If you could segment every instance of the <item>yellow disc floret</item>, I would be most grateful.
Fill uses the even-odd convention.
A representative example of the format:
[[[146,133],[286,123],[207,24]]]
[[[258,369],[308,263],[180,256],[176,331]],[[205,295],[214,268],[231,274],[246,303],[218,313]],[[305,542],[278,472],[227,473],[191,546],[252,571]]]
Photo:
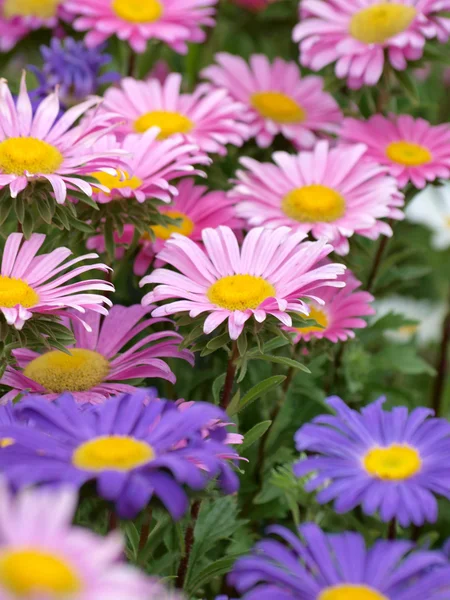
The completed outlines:
[[[160,132],[156,138],[160,140],[165,139],[175,134],[187,134],[193,129],[194,123],[187,117],[178,112],[174,112],[161,110],[157,110],[146,113],[140,116],[134,123],[134,128],[136,132],[143,133],[151,127],[155,126],[160,128]]]
[[[36,17],[44,19],[49,19],[54,17],[57,15],[58,7],[60,0],[5,0],[3,7],[3,13],[6,18],[21,17]]]
[[[33,308],[39,301],[39,297],[38,295],[31,286],[21,279],[4,276],[0,275],[0,307],[7,308],[12,308],[19,305],[25,308]]]
[[[374,447],[368,451],[363,460],[364,467],[369,474],[374,477],[385,480],[402,480],[410,478],[420,471],[422,463],[420,455],[416,449],[406,445],[394,445],[386,447]]]
[[[310,319],[314,319],[322,327],[316,326],[312,326],[301,328],[297,328],[298,332],[303,334],[322,331],[327,328],[328,324],[328,318],[325,312],[318,308],[311,306],[309,316],[304,318]],[[303,317],[305,315],[300,315]]]
[[[406,4],[382,2],[363,9],[356,13],[352,18],[350,24],[350,35],[354,38],[366,44],[381,44],[406,30],[414,20],[417,14],[416,8]]]
[[[387,597],[369,586],[361,585],[343,584],[327,588],[320,593],[317,600],[389,600]]]
[[[0,448],[5,448],[14,444],[15,442],[16,441],[12,438],[10,437],[6,437],[4,438],[0,438]]]
[[[261,277],[250,275],[237,274],[224,277],[216,281],[207,291],[207,296],[210,302],[218,306],[232,311],[236,310],[257,309],[264,300],[277,294],[273,285]]]
[[[160,239],[167,240],[172,233],[178,233],[188,237],[192,234],[194,227],[194,223],[188,216],[181,212],[173,210],[168,210],[164,214],[173,219],[180,219],[181,223],[178,225],[171,225],[163,226],[161,225],[153,226],[152,229],[156,237]]]
[[[24,369],[24,374],[50,392],[59,393],[66,391],[87,391],[103,382],[109,371],[109,364],[106,358],[97,352],[91,350],[71,348],[69,354],[56,350],[48,352],[31,361]]]
[[[119,471],[128,471],[143,465],[151,461],[155,455],[153,448],[145,442],[129,436],[112,435],[95,438],[81,444],[74,452],[72,457],[72,461],[75,466],[83,470],[94,471],[114,470]]]
[[[142,180],[135,176],[130,177],[127,172],[123,172],[123,174],[112,175],[101,171],[90,173],[91,176],[96,178],[99,182],[101,184],[110,190],[109,196],[113,190],[126,188],[135,189],[139,188],[142,184]],[[95,188],[95,184],[91,185]]]
[[[345,212],[345,201],[341,194],[334,190],[326,186],[319,184],[312,184],[303,187],[294,189],[283,198],[281,205],[283,212],[289,217],[299,222],[309,223],[318,222],[332,222],[343,216]]]
[[[114,13],[120,18],[131,23],[151,23],[160,19],[163,13],[163,5],[160,0],[113,0],[111,7]]]
[[[389,144],[386,149],[386,154],[388,158],[397,163],[407,166],[420,166],[431,162],[432,158],[431,152],[425,147],[415,143],[403,141],[397,141]]]
[[[13,137],[0,142],[0,172],[7,174],[22,175],[31,174],[29,175],[51,174],[57,172],[63,161],[63,156],[57,148],[42,140],[31,137]]]
[[[289,124],[300,123],[306,119],[306,112],[294,99],[285,94],[274,91],[269,91],[265,92],[258,92],[251,95],[251,105],[264,117],[279,123]]]

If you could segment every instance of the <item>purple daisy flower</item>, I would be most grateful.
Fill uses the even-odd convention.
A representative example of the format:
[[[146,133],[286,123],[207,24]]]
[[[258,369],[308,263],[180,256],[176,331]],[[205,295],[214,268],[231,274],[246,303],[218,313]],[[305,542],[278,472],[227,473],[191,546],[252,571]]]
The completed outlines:
[[[241,592],[246,600],[423,600],[445,600],[449,598],[450,586],[450,570],[442,553],[429,551],[413,551],[414,544],[407,541],[378,541],[370,550],[366,547],[364,539],[360,534],[349,532],[327,535],[316,524],[308,523],[300,527],[298,536],[282,526],[271,527],[268,531],[282,538],[282,542],[275,539],[265,539],[257,544],[250,556],[238,559],[228,581]]]
[[[450,423],[444,419],[432,418],[433,411],[425,408],[418,408],[409,413],[406,407],[395,407],[389,412],[382,409],[385,398],[381,398],[359,411],[351,410],[339,397],[329,397],[327,403],[336,410],[337,415],[322,415],[300,428],[295,436],[297,450],[316,454],[302,459],[294,466],[294,473],[299,477],[314,473],[304,488],[308,491],[320,489],[317,495],[318,502],[324,504],[334,499],[334,509],[339,513],[345,513],[360,505],[364,513],[371,515],[378,511],[382,521],[389,521],[395,518],[403,527],[410,524],[421,525],[426,521],[436,522],[438,509],[435,493],[450,499]]]
[[[238,487],[238,480],[230,465],[222,456],[238,458],[225,443],[226,431],[215,430],[214,435],[204,438],[201,431],[213,420],[228,420],[223,410],[208,403],[198,402],[181,411],[175,403],[160,400],[148,395],[145,389],[132,394],[126,394],[109,399],[106,403],[81,410],[70,394],[64,394],[53,403],[36,396],[26,398],[14,407],[17,418],[31,421],[33,425],[12,425],[0,426],[0,438],[10,437],[15,440],[14,445],[0,452],[0,468],[16,489],[32,484],[68,484],[79,487],[91,480],[96,480],[98,495],[114,503],[120,517],[132,518],[149,503],[153,496],[158,497],[175,519],[181,518],[188,506],[188,499],[183,486],[200,491],[217,475],[224,493],[234,493]]]

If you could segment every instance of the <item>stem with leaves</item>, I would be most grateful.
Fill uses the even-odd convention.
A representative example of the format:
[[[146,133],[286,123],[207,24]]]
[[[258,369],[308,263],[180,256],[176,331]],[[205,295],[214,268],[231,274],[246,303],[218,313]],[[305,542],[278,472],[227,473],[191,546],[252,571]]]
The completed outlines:
[[[233,341],[231,352],[229,357],[225,380],[221,402],[221,407],[226,410],[231,400],[232,393],[233,387],[236,371],[236,361],[238,357],[239,353],[237,341]]]
[[[201,505],[201,500],[196,500],[193,504],[191,510],[191,521],[186,529],[185,538],[185,544],[184,553],[180,562],[177,574],[176,586],[180,589],[183,589],[185,583],[188,570],[190,556],[194,541],[194,531]]]

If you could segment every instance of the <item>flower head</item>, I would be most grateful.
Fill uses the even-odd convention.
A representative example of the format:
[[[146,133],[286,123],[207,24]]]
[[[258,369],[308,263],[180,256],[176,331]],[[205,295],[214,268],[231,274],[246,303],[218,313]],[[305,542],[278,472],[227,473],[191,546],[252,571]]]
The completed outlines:
[[[341,135],[343,140],[353,143],[363,142],[367,147],[367,156],[379,164],[387,166],[392,176],[396,178],[400,187],[404,186],[410,181],[416,188],[423,188],[426,184],[440,177],[446,179],[450,177],[450,126],[446,124],[433,126],[423,119],[415,119],[408,115],[392,115],[388,118],[381,115],[374,115],[366,121],[360,121],[352,118],[345,119]]]
[[[77,494],[67,487],[57,490],[53,489],[25,490],[13,497],[3,485],[0,489],[0,596],[2,600],[30,600],[69,597],[75,600],[91,600],[98,598],[137,600],[160,600],[166,597],[164,587],[155,580],[148,578],[133,567],[122,561],[124,544],[120,534],[114,531],[105,537],[97,535],[91,531],[71,524],[77,505]]]
[[[36,396],[21,401],[15,409],[22,419],[30,419],[34,425],[0,426],[0,437],[14,437],[16,450],[13,454],[5,447],[0,454],[0,462],[2,469],[15,487],[20,488],[34,483],[67,484],[78,487],[91,480],[96,480],[98,495],[116,504],[118,515],[131,519],[156,496],[162,502],[174,518],[181,518],[188,506],[188,499],[183,486],[200,491],[217,475],[223,488],[228,494],[237,490],[238,480],[229,464],[219,456],[232,454],[230,446],[225,444],[226,431],[222,429],[222,442],[217,435],[205,439],[201,432],[213,420],[227,420],[225,413],[210,403],[196,402],[185,410],[180,410],[175,403],[149,398],[145,389],[131,395],[124,395],[112,398],[100,405],[82,411],[69,393],[52,403]]]
[[[293,40],[300,43],[300,63],[316,72],[331,63],[336,63],[335,70],[337,77],[347,79],[350,88],[358,88],[364,85],[375,85],[381,77],[386,59],[394,69],[403,71],[407,67],[408,61],[416,61],[422,57],[426,40],[435,38],[442,44],[448,40],[450,32],[450,20],[444,16],[450,5],[448,0],[398,0],[392,3],[381,0],[304,0],[301,5],[300,16],[302,21],[294,28]]]
[[[78,31],[88,31],[85,40],[88,47],[98,46],[115,34],[121,39],[127,41],[135,52],[141,53],[145,52],[148,40],[160,40],[167,44],[178,53],[187,54],[187,42],[201,43],[206,39],[202,26],[213,26],[216,0],[146,0],[142,3],[138,0],[66,0],[65,7],[70,13],[78,16],[72,26]]]
[[[269,527],[268,532],[277,536],[260,541],[249,556],[238,559],[229,578],[230,583],[245,595],[245,600],[421,600],[443,600],[445,592],[450,587],[450,569],[445,566],[445,557],[439,552],[413,550],[414,544],[408,541],[377,541],[371,548],[367,548],[364,538],[358,533],[348,532],[337,534],[326,534],[315,523],[306,523],[299,528],[298,536],[282,526]]]
[[[248,171],[237,171],[237,184],[230,194],[237,201],[236,208],[237,214],[248,221],[250,226],[263,226],[271,228],[287,225],[298,231],[311,234],[317,239],[325,236],[339,254],[346,254],[349,250],[348,238],[356,233],[374,240],[381,234],[392,235],[392,228],[381,218],[402,219],[403,214],[399,207],[403,206],[403,196],[398,190],[395,180],[386,174],[386,169],[363,157],[367,149],[363,144],[330,148],[328,142],[320,141],[312,151],[293,155],[283,152],[273,153],[274,164],[259,162],[251,158],[242,158],[241,163]]]
[[[271,314],[285,325],[292,326],[292,320],[287,311],[309,314],[308,304],[300,298],[310,297],[322,303],[314,294],[322,286],[342,287],[345,283],[336,280],[346,267],[338,264],[317,265],[333,248],[324,242],[302,242],[305,236],[301,233],[291,233],[290,228],[282,227],[272,231],[257,227],[248,233],[240,249],[231,228],[221,226],[216,229],[204,229],[202,236],[205,251],[191,240],[179,234],[173,234],[157,257],[177,269],[179,273],[166,269],[157,269],[142,279],[141,286],[148,283],[160,284],[143,298],[143,305],[172,298],[178,300],[159,307],[152,312],[155,317],[187,311],[192,318],[205,312],[209,313],[204,323],[204,333],[209,334],[227,319],[230,339],[238,339],[246,321],[253,316],[260,324]]]
[[[152,127],[159,127],[160,132],[157,138],[163,140],[180,134],[189,142],[195,144],[204,152],[226,154],[226,144],[240,146],[248,136],[248,128],[242,120],[244,117],[245,107],[231,99],[225,89],[210,90],[210,86],[203,84],[198,86],[192,94],[180,93],[181,75],[177,73],[171,73],[163,83],[156,79],[141,81],[130,78],[122,79],[121,88],[109,88],[105,94],[103,109],[117,113],[126,122],[121,131],[125,133],[133,132],[142,134]]]
[[[115,174],[117,168],[123,166],[124,151],[116,150],[100,153],[93,153],[91,149],[92,144],[103,136],[113,125],[107,112],[100,115],[95,111],[78,125],[72,126],[85,112],[101,103],[101,98],[93,97],[67,111],[63,116],[59,117],[60,108],[57,91],[50,95],[41,102],[33,115],[32,105],[27,91],[24,73],[21,82],[19,95],[16,104],[5,80],[0,80],[0,100],[2,107],[0,118],[0,189],[9,186],[11,197],[15,198],[32,181],[44,178],[51,184],[57,203],[64,203],[67,195],[67,188],[78,189],[88,195],[92,195],[92,187],[80,177],[98,170],[108,170]]]
[[[114,291],[114,285],[103,280],[86,280],[65,285],[70,280],[93,269],[107,271],[108,267],[102,263],[89,264],[71,269],[74,265],[84,260],[98,258],[98,254],[87,254],[65,262],[72,253],[68,248],[60,247],[47,254],[36,256],[46,237],[42,234],[32,234],[29,240],[24,241],[23,234],[13,233],[8,236],[3,253],[0,271],[0,309],[9,325],[13,325],[20,330],[26,321],[35,313],[58,315],[67,314],[66,308],[75,309],[69,314],[73,318],[79,320],[87,327],[89,326],[77,314],[84,314],[87,310],[107,314],[104,304],[112,305],[107,298],[92,291]]]
[[[251,136],[255,136],[258,144],[262,147],[269,147],[275,136],[280,133],[300,146],[306,148],[312,147],[317,139],[316,134],[321,132],[336,133],[342,116],[338,105],[331,95],[323,92],[323,79],[314,75],[301,78],[298,66],[293,62],[287,62],[277,57],[272,65],[266,56],[257,53],[250,57],[249,64],[241,57],[219,52],[216,56],[217,65],[208,66],[203,72],[203,76],[217,86],[226,89],[232,98],[246,105],[246,121],[249,126]]]
[[[323,415],[299,429],[295,437],[297,450],[308,450],[309,456],[299,461],[293,468],[298,477],[312,472],[314,477],[305,485],[308,491],[320,489],[316,498],[321,504],[334,500],[334,508],[339,513],[345,513],[360,505],[365,513],[371,515],[378,511],[383,522],[395,519],[403,526],[437,521],[438,508],[435,493],[450,498],[450,468],[448,462],[450,455],[450,424],[444,419],[431,418],[433,411],[425,408],[418,408],[408,413],[407,407],[397,407],[389,412],[383,410],[384,397],[365,407],[360,412],[350,409],[339,397],[330,397],[327,403],[336,410],[337,416]]]
[[[178,350],[182,337],[172,330],[150,332],[149,328],[165,320],[147,316],[151,309],[136,305],[129,307],[114,305],[102,323],[100,315],[93,313],[86,318],[92,332],[88,333],[78,322],[71,323],[76,345],[69,348],[70,354],[57,350],[41,353],[23,348],[12,351],[19,367],[8,366],[0,381],[13,389],[2,399],[14,398],[19,392],[27,390],[44,396],[50,400],[55,400],[62,392],[69,391],[78,403],[99,403],[112,395],[124,392],[131,393],[137,389],[124,381],[148,378],[161,378],[174,383],[176,379],[170,368],[162,359],[169,357],[184,359],[193,364],[193,355],[187,350]]]
[[[445,182],[440,186],[435,186],[429,185],[422,191],[418,193],[408,205],[405,211],[406,219],[411,222],[425,226],[433,232],[431,243],[434,249],[439,250],[444,250],[450,246],[450,183]]]

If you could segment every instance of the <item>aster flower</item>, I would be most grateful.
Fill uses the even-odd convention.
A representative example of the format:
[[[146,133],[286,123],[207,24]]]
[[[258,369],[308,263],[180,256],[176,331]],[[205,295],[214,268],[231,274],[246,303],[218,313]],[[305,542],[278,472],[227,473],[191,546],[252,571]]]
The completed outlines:
[[[323,91],[323,79],[316,76],[301,77],[298,67],[294,62],[287,62],[280,58],[276,58],[272,65],[266,56],[259,54],[250,55],[249,65],[242,57],[220,52],[215,58],[218,64],[210,66],[203,70],[203,76],[216,86],[226,89],[232,98],[244,104],[247,109],[246,119],[250,129],[250,135],[255,136],[259,147],[269,147],[275,136],[280,133],[300,146],[306,148],[312,147],[317,139],[316,134],[321,132],[334,133],[338,131],[342,115],[338,105],[331,95]]]
[[[307,342],[314,338],[321,339],[325,338],[335,343],[355,337],[354,329],[364,328],[368,325],[362,316],[373,315],[375,311],[371,304],[374,300],[373,296],[367,292],[357,290],[361,284],[348,269],[338,280],[342,280],[345,284],[344,288],[338,288],[326,287],[316,293],[324,302],[323,306],[313,301],[309,302],[310,309],[309,318],[313,318],[320,326],[312,326],[301,328],[288,328],[288,330],[296,332],[294,339],[295,344],[302,339]]]
[[[203,438],[200,431],[213,419],[227,420],[224,411],[208,403],[198,402],[180,412],[176,404],[161,400],[149,400],[144,389],[132,395],[124,395],[112,398],[105,403],[82,411],[70,394],[65,394],[52,404],[36,396],[21,401],[15,408],[20,418],[32,420],[33,426],[0,426],[0,436],[15,438],[14,453],[9,452],[7,446],[0,454],[1,469],[16,488],[39,483],[54,484],[68,484],[78,487],[91,480],[96,480],[98,495],[114,503],[119,516],[131,519],[155,497],[159,498],[174,518],[178,519],[184,514],[189,504],[184,486],[193,490],[202,490],[216,475],[225,493],[235,492],[238,486],[238,479],[228,463],[218,456],[230,452],[230,447],[217,439]]]
[[[103,106],[105,110],[118,114],[126,122],[121,131],[125,133],[142,133],[155,126],[160,128],[158,139],[164,139],[180,134],[189,142],[195,144],[204,152],[226,154],[226,144],[240,146],[248,136],[248,128],[242,120],[245,111],[245,107],[231,99],[225,89],[210,90],[210,86],[204,84],[197,86],[192,94],[180,93],[182,77],[177,73],[171,73],[163,83],[156,79],[141,81],[130,78],[122,79],[121,88],[110,88],[106,91]]]
[[[421,600],[443,600],[447,597],[450,584],[450,569],[445,566],[445,557],[439,552],[413,550],[414,544],[405,540],[393,541],[378,540],[371,548],[367,548],[364,538],[359,533],[347,532],[336,534],[326,534],[315,523],[306,523],[299,528],[298,535],[281,526],[270,527],[267,532],[277,536],[258,542],[250,555],[238,559],[229,578],[230,583],[243,593],[245,600]]]
[[[135,0],[66,0],[65,7],[68,11],[78,16],[72,24],[76,31],[88,31],[85,40],[88,47],[97,46],[116,34],[122,40],[126,40],[135,52],[142,53],[146,50],[148,40],[161,40],[178,53],[187,54],[187,42],[202,43],[206,38],[201,26],[214,26],[215,5],[218,0],[146,0],[142,2]]]
[[[89,264],[72,269],[73,266],[82,261],[98,258],[98,254],[87,254],[65,262],[72,253],[68,248],[60,247],[48,254],[36,255],[46,238],[44,234],[32,234],[29,240],[24,240],[23,234],[14,233],[9,235],[5,243],[0,271],[0,309],[8,324],[21,329],[26,321],[36,313],[58,315],[67,314],[65,309],[70,308],[77,312],[70,313],[73,318],[79,320],[87,327],[89,326],[77,314],[84,314],[87,310],[107,314],[104,304],[111,305],[110,301],[104,296],[91,292],[104,291],[114,291],[114,285],[103,280],[91,279],[65,285],[70,280],[93,269],[106,271],[110,268],[102,263]]]
[[[42,354],[25,348],[12,350],[18,366],[8,366],[0,382],[13,389],[2,398],[3,402],[26,390],[43,395],[49,400],[55,400],[63,391],[71,392],[77,403],[100,403],[110,396],[122,392],[132,393],[136,388],[123,381],[147,378],[161,378],[174,383],[176,379],[169,366],[161,359],[167,357],[184,359],[193,364],[193,356],[190,351],[177,349],[183,338],[176,332],[169,330],[151,333],[148,328],[166,320],[147,317],[151,308],[146,309],[138,305],[127,307],[114,305],[102,323],[100,315],[93,313],[86,318],[92,333],[87,333],[83,327],[76,322],[71,323],[76,345],[69,348],[70,355],[56,349]],[[144,336],[137,337],[144,331]]]
[[[312,151],[293,155],[283,152],[273,153],[274,164],[259,162],[250,158],[243,158],[239,161],[248,171],[237,170],[237,184],[230,194],[237,202],[236,209],[238,216],[247,220],[250,226],[264,226],[270,228],[287,225],[298,231],[311,234],[317,239],[325,236],[339,254],[346,254],[349,250],[348,238],[356,233],[374,240],[381,234],[391,236],[392,232],[390,225],[380,219],[402,219],[403,196],[398,190],[395,180],[386,174],[386,168],[363,158],[367,148],[363,145],[329,147],[328,141],[320,141]]]
[[[408,115],[391,115],[387,118],[380,115],[374,115],[366,121],[361,121],[354,119],[345,119],[341,135],[343,140],[353,143],[361,142],[367,145],[367,156],[379,164],[387,166],[392,176],[396,178],[400,187],[404,186],[410,181],[416,188],[423,188],[426,184],[440,177],[446,179],[450,177],[450,126],[446,124],[433,126],[423,119],[415,119]]]
[[[431,240],[432,247],[436,250],[443,250],[450,247],[450,183],[444,182],[439,186],[435,186],[429,185],[422,191],[418,193],[408,205],[405,211],[406,219],[411,222],[425,226],[433,232]]]
[[[166,591],[160,583],[148,577],[123,561],[124,543],[121,535],[117,532],[112,532],[105,537],[97,535],[88,529],[72,526],[78,499],[76,493],[68,488],[57,490],[53,489],[25,490],[13,497],[3,485],[0,489],[0,552],[2,564],[0,579],[0,597],[4,600],[32,600],[38,598],[47,599],[61,597],[77,600],[91,600],[102,598],[113,600],[161,600],[166,598]]]
[[[426,40],[436,39],[441,43],[447,42],[450,32],[450,19],[445,17],[445,11],[449,11],[450,4],[449,0],[398,0],[392,3],[378,0],[304,0],[301,5],[300,14],[301,22],[294,28],[293,40],[300,43],[300,63],[316,72],[331,63],[336,63],[335,72],[337,77],[347,79],[350,88],[358,88],[364,85],[375,85],[381,77],[386,59],[394,69],[402,71],[407,67],[409,61],[416,61],[422,57]]]
[[[152,312],[153,316],[163,316],[187,311],[192,318],[204,313],[209,313],[204,323],[204,333],[209,334],[228,319],[228,329],[231,339],[237,339],[242,332],[245,322],[253,316],[260,324],[270,314],[289,327],[293,322],[287,311],[309,315],[309,308],[306,302],[299,298],[311,298],[322,304],[324,302],[315,295],[317,288],[324,286],[342,287],[344,282],[336,280],[346,267],[333,263],[317,267],[318,262],[331,252],[332,248],[323,240],[319,242],[302,242],[305,236],[301,233],[291,233],[290,228],[282,227],[272,231],[257,227],[248,233],[240,249],[232,229],[222,226],[216,229],[204,229],[202,235],[204,251],[193,241],[179,234],[173,234],[157,257],[177,269],[179,273],[166,269],[157,269],[141,280],[140,286],[150,283],[159,284],[142,299],[143,306],[173,297],[178,300],[159,307]]]
[[[334,500],[334,509],[339,513],[347,512],[360,505],[364,513],[371,515],[378,511],[383,522],[395,519],[403,526],[437,521],[438,507],[435,495],[443,495],[450,500],[450,424],[444,419],[431,418],[433,411],[425,408],[418,408],[408,413],[407,407],[397,407],[389,412],[384,411],[382,406],[385,399],[381,398],[365,407],[360,412],[350,409],[339,397],[330,397],[327,402],[337,412],[336,416],[322,415],[300,428],[295,436],[296,446],[299,451],[307,450],[310,455],[293,466],[296,476],[303,476],[309,473],[315,474],[305,487],[309,491],[320,489],[317,495],[318,503],[324,503]]]
[[[0,99],[2,110],[0,117],[0,190],[8,185],[13,199],[33,181],[44,178],[51,184],[57,202],[61,204],[65,201],[68,187],[78,189],[88,195],[92,195],[92,187],[80,177],[95,171],[108,169],[115,173],[117,167],[123,166],[124,151],[120,150],[113,150],[101,153],[93,153],[91,149],[92,144],[103,136],[112,127],[109,114],[98,115],[96,111],[74,128],[73,125],[82,115],[100,103],[102,99],[94,97],[68,110],[62,117],[58,118],[60,110],[57,92],[50,95],[38,105],[34,115],[28,93],[24,74],[22,78],[17,103],[15,103],[5,80],[0,80]]]

